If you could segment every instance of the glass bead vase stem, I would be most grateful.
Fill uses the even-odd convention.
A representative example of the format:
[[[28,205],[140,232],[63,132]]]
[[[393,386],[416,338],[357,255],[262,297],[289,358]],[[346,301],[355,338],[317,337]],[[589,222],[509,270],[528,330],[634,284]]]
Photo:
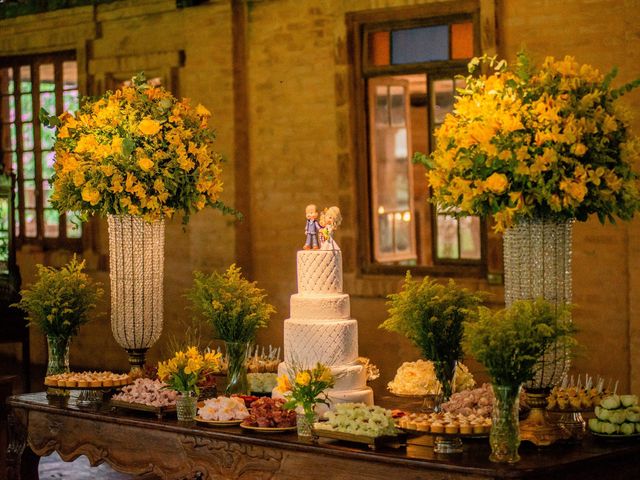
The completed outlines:
[[[520,385],[493,385],[493,390],[495,398],[494,407],[492,413],[492,426],[489,441],[490,441],[491,453],[489,459],[494,462],[505,463],[515,463],[520,460],[518,449],[520,444],[519,429],[519,407]]]
[[[248,342],[225,342],[227,359],[228,364],[227,371],[227,378],[228,382],[225,392],[226,395],[237,394],[249,394],[249,384],[247,374],[246,360],[250,345]]]

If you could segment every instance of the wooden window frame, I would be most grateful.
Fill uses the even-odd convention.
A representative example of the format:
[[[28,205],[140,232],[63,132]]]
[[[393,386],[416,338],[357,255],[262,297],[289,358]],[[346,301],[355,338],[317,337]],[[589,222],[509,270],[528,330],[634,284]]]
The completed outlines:
[[[486,221],[481,219],[481,260],[438,259],[434,254],[433,265],[387,265],[376,262],[374,256],[374,234],[371,213],[372,172],[369,162],[369,128],[367,116],[367,78],[384,75],[401,75],[427,73],[435,77],[450,76],[466,70],[468,60],[457,60],[439,61],[411,64],[381,66],[367,65],[368,52],[367,35],[371,32],[413,27],[448,24],[471,20],[474,27],[474,55],[482,50],[491,52],[495,49],[493,32],[483,32],[481,26],[481,3],[489,15],[494,15],[493,5],[490,0],[465,0],[453,2],[442,2],[417,6],[392,8],[348,13],[346,19],[349,47],[348,51],[352,74],[351,88],[354,101],[351,119],[353,131],[353,147],[356,160],[356,180],[355,184],[358,208],[360,212],[357,229],[357,263],[360,273],[366,275],[403,275],[408,268],[419,275],[448,276],[481,278],[487,276],[487,243],[488,239]],[[430,103],[430,91],[426,97]],[[432,220],[436,217],[433,211]]]
[[[55,64],[55,90],[56,112],[62,112],[64,103],[63,92],[62,63],[70,61],[78,62],[75,50],[67,50],[53,53],[13,56],[0,58],[0,68],[13,68],[15,114],[17,169],[14,173],[16,178],[16,195],[18,199],[17,211],[20,222],[20,230],[19,235],[15,235],[15,248],[19,248],[25,245],[37,245],[46,250],[63,249],[80,252],[83,246],[84,227],[81,238],[68,238],[66,230],[66,213],[60,213],[58,237],[44,237],[44,219],[43,192],[41,131],[43,127],[38,120],[40,108],[40,99],[33,85],[39,84],[39,66],[45,64]],[[23,149],[20,92],[18,85],[20,68],[28,64],[31,70],[34,145],[33,149],[35,164],[36,237],[26,237],[25,222],[24,167],[22,160]],[[10,162],[4,166],[6,171],[12,171],[12,166]]]

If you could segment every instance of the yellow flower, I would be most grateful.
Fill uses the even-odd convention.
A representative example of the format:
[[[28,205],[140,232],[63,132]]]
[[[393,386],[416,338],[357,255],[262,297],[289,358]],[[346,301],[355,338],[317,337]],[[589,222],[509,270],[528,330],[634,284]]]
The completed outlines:
[[[198,104],[195,110],[197,115],[201,117],[209,117],[211,116],[211,112],[201,104]]]
[[[79,187],[83,185],[85,181],[85,177],[84,173],[80,170],[76,170],[73,174],[73,182],[76,187]]]
[[[85,186],[82,190],[82,199],[87,202],[88,202],[92,205],[96,205],[100,199],[100,193],[94,188],[89,186]]]
[[[508,180],[506,175],[499,173],[495,172],[486,179],[485,184],[486,188],[494,193],[499,194],[503,193],[507,188],[509,184]]]
[[[583,144],[582,143],[578,143],[573,145],[571,149],[575,155],[579,156],[583,156],[587,151],[587,147]]]
[[[296,374],[295,383],[298,385],[305,386],[309,385],[309,383],[311,379],[309,372],[305,370],[306,371],[299,372]]]
[[[193,346],[192,346],[188,348],[186,352],[186,356],[189,358],[196,358],[200,355],[199,354],[197,347]]]
[[[284,393],[292,390],[292,386],[289,379],[286,375],[282,375],[277,378],[277,387],[276,387],[279,392]]]
[[[138,160],[138,164],[143,171],[147,172],[151,170],[154,166],[154,162],[149,158],[145,156]]]
[[[156,134],[160,131],[161,127],[160,123],[157,121],[149,118],[145,118],[139,123],[138,128],[141,132],[145,135],[151,136]]]
[[[324,368],[321,375],[319,376],[318,380],[325,383],[330,383],[333,381],[333,377],[332,373],[330,369],[326,367],[324,367]]]
[[[184,372],[187,374],[195,374],[199,373],[202,368],[202,362],[200,358],[190,358],[187,360],[187,364],[185,367]]]

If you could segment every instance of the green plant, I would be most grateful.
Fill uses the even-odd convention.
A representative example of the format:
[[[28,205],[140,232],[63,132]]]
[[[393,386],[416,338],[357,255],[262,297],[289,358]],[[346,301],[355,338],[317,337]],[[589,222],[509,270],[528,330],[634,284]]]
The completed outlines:
[[[95,283],[84,271],[85,261],[80,262],[75,255],[68,264],[59,269],[37,265],[37,281],[21,292],[21,301],[14,305],[28,313],[30,325],[36,325],[46,336],[61,337],[69,337],[77,334],[80,326],[90,321],[89,312],[95,308],[103,293],[99,283]]]
[[[453,279],[443,286],[427,276],[420,282],[413,279],[408,271],[401,292],[389,295],[387,305],[390,316],[379,327],[405,336],[417,346],[425,358],[433,362],[437,378],[443,386],[445,397],[449,395],[456,361],[463,359],[462,341],[464,332],[464,321],[482,302],[485,296],[482,292],[473,293],[466,289],[457,287]]]
[[[219,370],[221,353],[207,351],[201,354],[196,346],[191,346],[182,351],[176,351],[174,357],[164,362],[158,362],[158,377],[167,384],[167,388],[180,392],[193,392],[199,394],[199,386],[206,378],[211,373]]]
[[[465,349],[485,366],[494,383],[498,385],[519,385],[533,378],[539,360],[549,347],[557,343],[569,350],[576,344],[571,335],[576,331],[570,320],[570,306],[559,307],[541,299],[535,300],[522,300],[515,302],[508,308],[495,312],[485,308],[479,309],[477,321],[467,322],[465,326]]]
[[[214,273],[207,275],[198,271],[194,273],[194,285],[187,295],[196,310],[210,322],[213,328],[215,337],[226,342],[253,342],[258,328],[266,327],[270,317],[275,311],[274,307],[265,301],[266,295],[263,290],[257,287],[255,282],[249,282],[241,275],[241,269],[232,264],[224,274]]]

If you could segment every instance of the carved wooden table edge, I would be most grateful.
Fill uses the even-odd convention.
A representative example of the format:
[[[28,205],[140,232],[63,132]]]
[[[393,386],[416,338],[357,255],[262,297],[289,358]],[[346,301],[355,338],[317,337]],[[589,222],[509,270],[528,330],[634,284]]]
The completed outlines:
[[[385,478],[385,472],[394,471],[411,473],[411,478],[473,479],[488,478],[558,478],[580,462],[583,472],[618,459],[628,465],[640,452],[638,443],[609,448],[593,442],[584,445],[582,456],[575,449],[553,454],[552,458],[524,449],[526,461],[514,466],[495,465],[487,461],[488,447],[474,444],[473,449],[463,454],[442,457],[433,454],[427,447],[411,446],[413,456],[388,450],[371,451],[326,442],[315,444],[310,440],[299,440],[296,434],[282,435],[249,434],[237,428],[223,429],[180,424],[175,420],[160,420],[112,413],[107,408],[95,411],[46,404],[45,394],[29,394],[10,398],[8,404],[12,409],[9,418],[9,445],[7,455],[7,479],[12,480],[37,478],[38,455],[47,455],[56,450],[66,462],[85,454],[93,466],[106,461],[116,470],[132,474],[154,473],[165,478],[178,479],[197,472],[213,478],[300,478],[292,474],[292,465],[297,468],[309,468],[308,479],[324,471],[323,466],[338,466],[360,473],[362,467],[368,469],[368,475],[357,478]],[[171,461],[156,465],[143,458],[118,458],[116,446],[110,450],[114,438],[125,437],[128,431],[132,437],[154,440],[171,445],[168,455]],[[110,433],[109,439],[92,439],[76,445],[64,435],[64,428],[83,427],[86,422],[95,422],[91,429]],[[56,437],[57,432],[49,433],[51,429],[60,429],[62,433]]]

